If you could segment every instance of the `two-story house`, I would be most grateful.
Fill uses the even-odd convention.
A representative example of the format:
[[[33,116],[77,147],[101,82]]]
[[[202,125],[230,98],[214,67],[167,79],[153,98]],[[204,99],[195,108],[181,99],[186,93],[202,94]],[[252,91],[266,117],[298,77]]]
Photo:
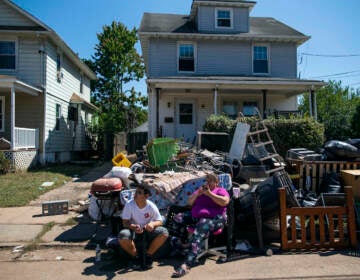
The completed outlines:
[[[26,168],[31,164],[39,161],[43,163],[50,162],[61,162],[70,160],[75,153],[91,149],[86,133],[86,128],[96,107],[90,103],[90,80],[97,79],[95,75],[53,30],[36,18],[9,0],[0,0],[0,136],[10,147],[4,152],[18,168]]]
[[[196,135],[196,130],[201,130],[207,117],[211,114],[224,113],[233,118],[237,117],[240,111],[243,115],[252,115],[256,106],[264,116],[277,111],[290,111],[297,110],[297,95],[307,91],[311,92],[311,100],[314,100],[314,91],[325,84],[320,81],[297,79],[297,47],[311,38],[272,18],[252,17],[248,16],[257,2],[249,1],[227,0],[193,0],[190,15],[144,13],[139,31],[143,57],[145,61],[149,102],[149,138],[160,136],[180,137],[192,141]],[[313,102],[311,107],[315,110],[316,106]]]

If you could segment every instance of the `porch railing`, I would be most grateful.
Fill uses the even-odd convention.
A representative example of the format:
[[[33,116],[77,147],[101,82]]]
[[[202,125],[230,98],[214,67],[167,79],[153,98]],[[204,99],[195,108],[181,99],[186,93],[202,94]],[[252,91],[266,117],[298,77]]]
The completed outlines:
[[[24,128],[16,127],[15,128],[15,134],[14,149],[18,149],[31,148],[38,149],[39,147],[39,129]]]

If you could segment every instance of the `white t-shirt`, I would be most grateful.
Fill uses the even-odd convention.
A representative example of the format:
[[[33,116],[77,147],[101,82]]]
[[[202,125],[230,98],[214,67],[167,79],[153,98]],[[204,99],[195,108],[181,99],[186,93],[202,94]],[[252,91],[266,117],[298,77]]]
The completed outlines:
[[[134,199],[133,199],[126,203],[122,213],[122,219],[126,220],[130,220],[131,223],[139,224],[142,228],[143,227],[150,222],[155,221],[162,221],[162,218],[158,209],[156,205],[152,202],[148,200],[146,206],[142,209],[138,207]]]

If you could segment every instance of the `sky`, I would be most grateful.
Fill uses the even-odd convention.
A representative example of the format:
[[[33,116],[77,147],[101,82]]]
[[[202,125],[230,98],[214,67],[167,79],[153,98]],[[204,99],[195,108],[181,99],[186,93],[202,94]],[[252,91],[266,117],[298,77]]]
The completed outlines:
[[[360,89],[360,22],[357,15],[360,10],[360,0],[354,0],[342,1],[338,0],[258,0],[249,16],[258,17],[272,17],[312,38],[298,48],[298,74],[302,79],[333,80],[341,80],[343,86],[348,86],[355,89]],[[18,5],[53,29],[81,58],[90,58],[94,53],[94,47],[98,43],[96,34],[101,33],[103,25],[110,25],[112,21],[120,21],[130,29],[139,27],[144,12],[179,14],[189,14],[192,0],[61,0],[57,1],[51,0],[12,0]],[[139,82],[134,83],[136,90],[146,94],[145,78]],[[141,55],[140,43],[136,47]]]

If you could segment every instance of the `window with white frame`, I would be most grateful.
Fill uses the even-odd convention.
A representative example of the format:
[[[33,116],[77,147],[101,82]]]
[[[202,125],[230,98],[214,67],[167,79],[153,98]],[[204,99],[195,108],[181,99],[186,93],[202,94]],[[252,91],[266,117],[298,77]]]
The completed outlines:
[[[5,128],[5,98],[4,96],[0,96],[0,131],[3,132],[4,132]]]
[[[233,13],[232,9],[218,8],[216,8],[215,11],[216,19],[216,23],[215,23],[217,28],[232,28],[233,24]]]
[[[58,130],[56,131],[60,130],[60,126],[61,116],[62,115],[61,112],[61,106],[60,104],[56,104],[56,121],[55,130]]]
[[[195,70],[195,49],[194,44],[190,43],[181,43],[180,45],[179,43],[178,56],[178,71],[181,72],[194,72]]]
[[[0,69],[7,70],[15,70],[16,68],[16,46],[15,41],[0,41]]]
[[[263,74],[268,74],[269,72],[268,53],[268,47],[266,46],[257,45],[253,47],[253,71],[254,73]]]

